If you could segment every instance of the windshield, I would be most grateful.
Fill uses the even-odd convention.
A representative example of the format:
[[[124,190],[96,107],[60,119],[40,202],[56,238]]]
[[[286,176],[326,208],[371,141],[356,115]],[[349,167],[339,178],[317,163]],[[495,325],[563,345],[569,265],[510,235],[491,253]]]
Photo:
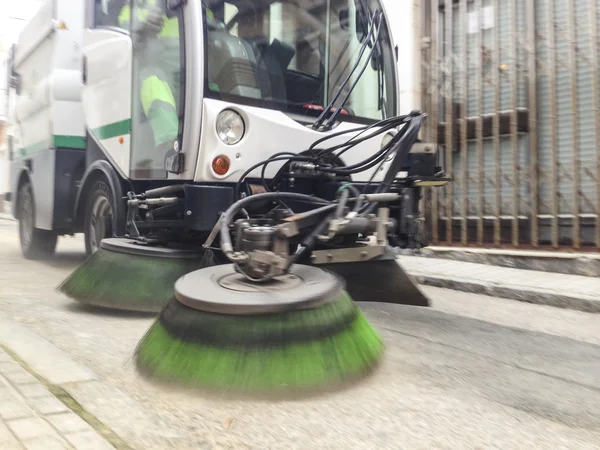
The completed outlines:
[[[396,114],[395,61],[386,23],[380,27],[378,45],[362,47],[368,40],[370,14],[378,9],[378,2],[370,0],[286,0],[282,1],[262,0],[205,0],[206,46],[206,96],[231,101],[316,117],[334,100],[341,86],[346,83],[332,108],[343,106],[338,116],[340,120],[369,121],[381,120]]]

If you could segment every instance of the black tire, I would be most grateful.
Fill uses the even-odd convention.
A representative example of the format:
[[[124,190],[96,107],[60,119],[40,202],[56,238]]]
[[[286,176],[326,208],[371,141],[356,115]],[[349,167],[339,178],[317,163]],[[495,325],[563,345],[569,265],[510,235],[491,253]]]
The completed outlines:
[[[86,254],[89,256],[99,249],[101,239],[113,237],[113,229],[112,225],[113,215],[113,207],[112,209],[114,195],[109,184],[104,177],[100,177],[93,181],[87,195],[82,200],[84,203],[84,230]]]
[[[35,228],[35,202],[32,187],[29,180],[21,185],[18,192],[17,215],[19,222],[19,233],[21,248],[23,255],[26,259],[35,260],[47,259],[53,256],[55,251],[58,237],[54,231]]]

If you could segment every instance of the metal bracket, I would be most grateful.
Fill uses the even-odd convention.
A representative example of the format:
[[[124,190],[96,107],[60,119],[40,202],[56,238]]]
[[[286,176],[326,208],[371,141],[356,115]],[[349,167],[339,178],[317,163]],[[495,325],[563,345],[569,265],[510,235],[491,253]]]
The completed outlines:
[[[126,230],[128,235],[134,238],[140,237],[139,231],[135,223],[135,218],[139,210],[139,201],[135,199],[135,195],[132,191],[127,193],[128,200],[127,205],[128,205],[126,226]]]
[[[384,253],[385,247],[374,244],[367,244],[363,246],[326,250],[321,250],[313,251],[311,257],[311,261],[314,265],[338,263],[345,263],[367,261],[372,260],[383,255]]]
[[[203,245],[203,248],[210,248],[214,242],[221,229],[221,222],[225,213],[222,213],[219,218],[208,237]]]
[[[415,142],[411,148],[410,153],[417,154],[428,154],[435,153],[436,151],[436,144],[432,143],[422,142]]]
[[[311,258],[313,264],[321,264],[342,263],[368,261],[383,255],[384,251],[388,244],[387,234],[389,225],[389,208],[379,208],[377,217],[370,220],[375,228],[375,236],[366,244],[360,246],[327,250],[321,250],[313,251]]]
[[[174,149],[175,153],[166,157],[165,162],[165,168],[167,172],[174,174],[180,174],[184,172],[185,166],[185,154],[179,150],[179,146],[176,140],[174,144]]]

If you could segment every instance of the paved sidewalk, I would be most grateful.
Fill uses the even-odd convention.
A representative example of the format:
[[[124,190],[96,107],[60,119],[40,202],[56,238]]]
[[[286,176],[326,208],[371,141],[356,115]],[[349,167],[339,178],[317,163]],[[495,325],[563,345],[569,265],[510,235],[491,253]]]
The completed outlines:
[[[74,412],[86,422],[113,447],[96,444],[92,437],[88,439],[86,430],[71,433],[68,429],[60,431],[55,424],[50,422],[53,414],[35,413],[35,404],[29,406],[26,390],[36,389],[41,393],[40,388],[28,388],[13,380],[2,371],[8,366],[17,371],[19,365],[4,353],[0,355],[0,389],[6,390],[4,379],[9,380],[11,396],[15,392],[24,398],[34,418],[50,423],[52,428],[59,433],[60,439],[72,446],[65,448],[78,449],[103,450],[107,448],[116,448],[120,450],[147,449],[190,448],[187,441],[189,432],[178,420],[167,418],[135,399],[126,392],[101,377],[88,367],[72,358],[69,354],[26,325],[5,316],[0,309],[0,350],[4,349],[25,365],[26,371],[21,384],[37,383],[36,377],[28,377],[27,371],[42,379],[42,387],[46,386]],[[3,446],[0,440],[0,450],[15,448]],[[82,435],[82,442],[73,440]],[[0,396],[0,414],[3,401]],[[51,450],[51,446],[38,447]],[[82,317],[70,316],[80,321]],[[202,450],[213,446],[201,446]]]
[[[0,348],[0,449],[6,450],[17,449],[40,450],[73,449],[108,450],[114,448],[77,414],[58,398],[52,394],[48,388],[5,351]]]
[[[114,448],[86,422],[49,391],[47,387],[28,371],[4,350],[0,349],[0,449],[26,449],[30,450],[79,449],[109,450]]]
[[[398,260],[406,271],[420,284],[511,299],[588,312],[600,313],[600,278],[500,267],[482,264],[416,256],[399,256]]]

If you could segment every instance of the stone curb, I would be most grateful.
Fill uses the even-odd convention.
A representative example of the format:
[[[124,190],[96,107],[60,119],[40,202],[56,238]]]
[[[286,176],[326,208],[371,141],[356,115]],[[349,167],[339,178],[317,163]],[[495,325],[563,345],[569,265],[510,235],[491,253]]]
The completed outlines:
[[[590,277],[600,277],[600,254],[594,253],[582,253],[541,251],[537,250],[509,250],[466,248],[432,247],[428,247],[413,256],[423,257],[482,264],[498,267],[521,269]]]
[[[455,290],[465,292],[485,295],[515,300],[528,303],[551,306],[559,308],[577,310],[590,313],[600,313],[600,299],[596,297],[580,295],[574,296],[565,293],[547,290],[526,288],[524,287],[500,285],[483,281],[459,279],[416,272],[409,272],[416,282],[422,285]]]

